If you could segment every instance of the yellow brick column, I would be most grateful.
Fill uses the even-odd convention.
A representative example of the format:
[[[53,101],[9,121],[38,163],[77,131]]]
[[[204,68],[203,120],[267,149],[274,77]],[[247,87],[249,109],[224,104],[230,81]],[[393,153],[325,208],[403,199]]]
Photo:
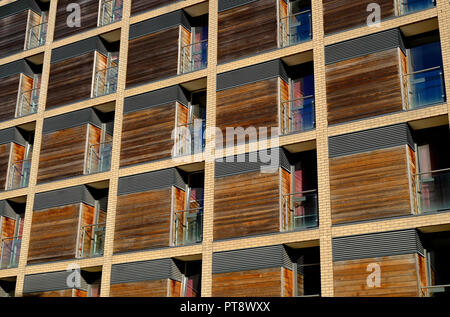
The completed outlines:
[[[446,90],[447,101],[447,105],[449,120],[450,122],[450,102],[448,101],[450,94],[450,2],[447,0],[437,0],[438,19],[440,35],[441,46],[442,52],[444,77]]]
[[[205,150],[205,156],[204,203],[203,237],[202,248],[202,274],[201,297],[212,297],[212,263],[213,241],[213,223],[214,201],[214,193],[215,183],[214,174],[215,166],[213,157],[215,153],[215,135],[212,133],[207,135]],[[208,57],[207,80],[207,102],[206,129],[213,132],[216,124],[216,83],[217,61],[217,39],[218,17],[218,1],[209,1],[209,14],[208,31],[209,35],[208,42]]]
[[[312,1],[313,48],[316,112],[316,132],[318,175],[318,190],[320,249],[321,290],[322,297],[330,297],[334,295],[333,282],[333,269],[332,256],[331,233],[330,183],[329,178],[328,137],[327,108],[326,90],[324,38],[323,15],[323,8],[322,1]]]
[[[101,297],[109,297],[110,293],[110,283],[112,260],[113,254],[114,232],[116,216],[117,197],[119,173],[122,128],[124,99],[126,82],[126,76],[128,52],[128,42],[130,23],[131,1],[124,1],[121,25],[120,51],[119,60],[118,80],[117,87],[114,126],[111,167],[111,176],[109,184],[109,190],[106,225],[104,253],[103,258],[102,278],[101,283]]]
[[[44,57],[42,71],[41,83],[35,131],[32,158],[28,188],[24,222],[22,237],[21,251],[19,259],[18,271],[16,283],[16,289],[15,296],[18,297],[22,296],[23,292],[23,286],[29,247],[30,236],[33,212],[34,200],[36,188],[40,151],[42,140],[42,134],[44,118],[45,105],[47,97],[47,91],[49,79],[51,56],[51,47],[53,38],[56,16],[57,0],[50,2],[47,36],[45,46]]]

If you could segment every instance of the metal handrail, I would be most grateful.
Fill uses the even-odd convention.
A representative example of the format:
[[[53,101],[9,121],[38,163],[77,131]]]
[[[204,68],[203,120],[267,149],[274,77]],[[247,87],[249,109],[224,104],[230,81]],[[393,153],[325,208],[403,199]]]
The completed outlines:
[[[403,74],[403,76],[408,76],[421,73],[434,70],[439,69],[441,69],[441,66],[436,66],[434,67],[433,67],[426,69],[421,70],[409,73]]]
[[[433,170],[431,171],[416,173],[413,175],[417,176],[425,174],[427,174],[441,172],[445,172],[449,171],[450,173],[450,168],[445,168],[443,169]]]
[[[288,15],[284,17],[280,18],[281,34],[281,44],[283,47],[300,42],[298,41],[292,41],[291,37],[296,36],[296,34],[291,34],[290,29],[292,27],[298,26],[300,24],[296,24],[290,25],[291,18],[308,13],[309,13],[309,39],[313,38],[312,37],[312,20],[311,18],[312,10],[310,9],[297,13]],[[285,40],[285,39],[285,35],[287,38],[287,44]]]

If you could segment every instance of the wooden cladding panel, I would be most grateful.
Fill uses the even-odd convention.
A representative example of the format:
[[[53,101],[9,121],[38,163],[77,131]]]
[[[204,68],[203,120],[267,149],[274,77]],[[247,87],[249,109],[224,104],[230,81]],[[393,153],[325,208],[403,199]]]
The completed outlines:
[[[51,64],[50,69],[48,92],[46,108],[50,108],[76,102],[77,101],[88,99],[91,97],[92,79],[94,64],[94,52],[90,52],[82,55],[67,59]]]
[[[406,145],[396,147],[330,159],[331,206],[332,210],[332,223],[334,224],[404,215],[411,214],[407,160]]]
[[[411,204],[412,209],[414,214],[418,214],[419,212],[418,208],[418,204],[417,187],[415,174],[419,172],[417,167],[416,164],[416,155],[415,151],[411,148],[407,146],[408,163],[409,175],[410,182]]]
[[[169,188],[118,196],[116,222],[114,240],[114,253],[149,249],[161,247],[168,247],[170,243],[171,196],[173,191]]]
[[[15,116],[19,90],[20,80],[20,74],[16,74],[11,76],[0,79],[0,101],[1,99],[0,107],[0,121],[3,121],[13,119]]]
[[[38,183],[82,175],[84,171],[86,146],[87,125],[74,127],[49,133],[43,134],[38,173]]]
[[[178,281],[169,279],[170,287],[170,296],[173,297],[182,297],[182,283]]]
[[[88,205],[84,203],[81,203],[81,223],[80,230],[82,226],[90,225],[95,223],[95,207]],[[83,243],[81,235],[80,237],[78,251],[80,255],[83,249],[85,254],[90,254],[91,248],[92,240],[94,236],[94,227],[86,227],[84,231],[85,233],[85,238]]]
[[[127,283],[115,284],[110,286],[110,296],[113,297],[166,297],[168,290],[168,279],[162,279],[158,280]]]
[[[88,297],[88,292],[84,290],[74,289],[73,294],[74,294],[73,297]]]
[[[24,297],[73,297],[73,289],[67,289],[63,290],[60,290],[43,292],[27,293],[23,294]]]
[[[292,270],[290,270],[286,268],[283,267],[282,269],[283,273],[283,297],[293,297],[294,295],[294,276]]]
[[[278,78],[272,78],[272,79],[256,82],[217,92],[217,106],[216,111],[217,113],[216,126],[221,129],[223,136],[222,144],[226,145],[226,127],[241,127],[245,129],[252,127],[256,128],[259,140],[259,127],[267,128],[267,137],[270,137],[270,127],[278,127]],[[215,142],[220,142],[220,135]],[[237,140],[235,136],[235,145]]]
[[[403,255],[341,261],[333,263],[334,289],[334,296],[341,297],[404,297],[402,296],[413,297],[418,296],[418,282],[416,260],[416,254]],[[379,264],[381,272],[380,277],[380,287],[368,287],[367,279],[374,270],[368,270],[368,266],[372,263]]]
[[[30,243],[28,257],[28,264],[40,263],[45,262],[72,259],[76,256],[76,244],[79,230],[78,229],[80,210],[80,204],[74,204],[72,205],[62,206],[33,212],[32,224],[30,238]]]
[[[360,1],[348,0],[324,0],[323,3],[324,27],[325,34],[328,34],[345,30],[352,28],[366,25],[368,16],[372,13],[367,11],[367,6],[374,1],[370,0],[364,0]],[[381,0],[376,2],[381,8],[381,18],[382,20],[395,15],[394,2],[393,0]]]
[[[18,163],[17,167],[19,168],[23,165],[22,164],[17,162],[24,160],[25,156],[25,146],[14,143],[11,143],[12,148],[11,149],[10,161],[11,163],[11,169],[9,172],[8,178],[8,182],[14,181],[14,184],[20,184],[22,177],[21,173],[19,173],[17,169],[15,169],[14,176],[14,180],[12,180],[13,176],[11,172],[13,164]]]
[[[5,144],[1,144],[0,147],[0,189],[3,190],[6,188],[7,176],[9,166],[9,162],[11,146],[12,143],[7,143]]]
[[[175,2],[180,0],[132,0],[131,7],[131,13],[132,15],[151,10],[164,5],[168,5]]]
[[[172,132],[175,126],[175,103],[176,102],[154,107],[147,109],[124,114],[122,132],[122,140],[120,164],[121,167],[129,165],[163,159],[171,157],[173,144],[172,136]]]
[[[329,124],[334,124],[400,111],[403,109],[398,52],[398,47],[390,50],[371,54],[340,62],[326,66],[327,95],[328,109],[328,120]]]
[[[97,27],[98,18],[99,0],[79,0],[76,2],[80,7],[80,16],[81,18],[79,27],[69,27],[67,21],[75,22],[71,15],[69,19],[69,15],[73,14],[74,10],[67,10],[68,5],[75,2],[72,0],[59,0],[57,6],[54,39],[57,40],[69,36],[81,33],[83,32]]]
[[[280,266],[275,268],[273,268],[236,272],[213,274],[212,279],[212,297],[280,297],[281,295],[282,281],[281,270]]]
[[[261,0],[218,13],[218,62],[221,63],[263,52],[268,50],[277,48],[277,13],[276,0]]]
[[[130,40],[129,44],[126,87],[128,87],[153,81],[177,75],[178,67],[178,50],[179,26],[161,31]]]
[[[291,203],[291,201],[290,196],[283,196],[292,193],[293,191],[291,187],[291,179],[292,175],[284,169],[282,168],[280,169],[281,175],[281,189],[283,197],[283,199],[282,203],[284,204],[288,204],[289,207]],[[283,205],[282,221],[283,225],[287,225],[287,227],[283,229],[291,228],[291,219],[290,215],[287,214],[288,209],[283,207],[287,205]],[[286,199],[287,201],[284,200]]]
[[[280,228],[279,219],[279,173],[267,173],[253,172],[216,179],[216,185],[214,209],[214,240],[241,237],[274,232],[279,232]]]
[[[14,237],[16,224],[16,221],[17,220],[6,217],[0,217],[0,225],[1,223],[0,232],[0,238],[5,239],[3,238],[7,238]]]
[[[19,13],[5,17],[0,20],[0,57],[2,57],[22,51],[24,49],[27,26],[28,14],[29,10],[26,10]]]

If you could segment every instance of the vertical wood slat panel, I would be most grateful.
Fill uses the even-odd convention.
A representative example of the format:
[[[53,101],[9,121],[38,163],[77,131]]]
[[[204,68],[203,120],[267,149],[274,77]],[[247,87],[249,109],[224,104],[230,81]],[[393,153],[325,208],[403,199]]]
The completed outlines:
[[[405,215],[411,214],[407,158],[405,145],[397,147],[335,158],[330,159],[331,206],[333,224]]]
[[[71,58],[67,59],[51,64],[50,69],[47,100],[46,105],[47,109],[91,98],[92,77],[94,65],[94,52],[90,52]]]
[[[240,174],[216,179],[216,188],[214,200],[214,240],[241,237],[274,232],[279,232],[280,228],[279,191],[279,173],[267,173],[253,172],[255,173]]]
[[[126,86],[128,87],[149,82],[177,75],[178,69],[178,52],[179,26],[171,28],[130,40],[128,54],[127,77]]]
[[[42,142],[38,173],[38,183],[67,178],[70,177],[83,175],[85,163],[86,141],[87,130],[88,124],[44,134],[42,138]]]
[[[124,166],[152,161],[171,157],[173,144],[172,135],[172,131],[175,126],[175,101],[174,103],[166,104],[139,111],[124,114],[122,130],[122,141],[120,161],[120,167]]]
[[[15,53],[22,51],[24,49],[26,33],[27,26],[28,14],[29,10],[25,10],[16,14],[5,17],[0,20],[0,57],[2,57]]]
[[[116,222],[114,240],[114,253],[149,249],[161,247],[168,247],[170,243],[171,195],[172,190],[169,188],[164,189],[118,196]]]
[[[367,11],[368,5],[374,1],[370,0],[362,0],[357,1],[351,0],[324,0],[323,3],[324,27],[325,34],[328,34],[366,25],[368,16],[372,13]],[[395,15],[394,0],[381,0],[376,2],[381,8],[381,19],[383,20]]]
[[[272,49],[277,48],[277,0],[259,0],[242,6],[219,12],[218,19],[218,63],[222,63],[230,61],[234,59],[246,57]]]
[[[400,80],[400,71],[398,53],[398,48],[393,49],[347,60],[332,64],[326,66],[327,101],[328,107],[328,120],[329,124],[334,124],[346,122],[399,111],[403,110]]]
[[[78,230],[80,207],[81,204],[74,204],[72,205],[62,206],[33,212],[32,226],[31,228],[28,259],[29,264],[61,260],[73,259],[76,255],[76,245],[78,234]]]
[[[58,40],[62,38],[81,33],[97,27],[98,18],[99,0],[79,0],[75,2],[72,0],[59,0],[57,6],[54,39]],[[79,5],[81,10],[80,15],[80,27],[69,27],[66,21],[74,22],[73,13],[73,9],[68,11],[67,8],[71,3],[75,3]]]
[[[391,256],[334,262],[333,264],[334,286],[335,296],[354,297],[378,296],[387,297],[391,296],[400,297],[406,296],[411,297],[418,296],[418,286],[416,262],[416,254],[407,254],[405,255]],[[370,287],[367,282],[367,278],[374,271],[366,269],[373,263],[380,265],[381,272],[380,277],[380,287]]]

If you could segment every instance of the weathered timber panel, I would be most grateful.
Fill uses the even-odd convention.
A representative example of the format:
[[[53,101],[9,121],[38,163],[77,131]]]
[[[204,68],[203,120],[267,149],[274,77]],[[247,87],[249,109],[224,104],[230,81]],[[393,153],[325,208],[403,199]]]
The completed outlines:
[[[330,159],[331,204],[333,224],[405,215],[411,214],[408,176],[407,155],[405,146],[397,147]]]
[[[375,258],[362,259],[334,262],[333,265],[334,287],[334,295],[338,297],[377,297],[381,296],[386,297],[401,297],[406,296],[411,297],[418,296],[418,286],[416,260],[416,254],[408,254],[406,255],[390,256]],[[381,270],[379,287],[369,287],[367,281],[368,277],[374,270],[367,270],[369,263],[379,264]]]
[[[168,279],[160,279],[162,280],[157,280],[138,282],[128,283],[114,284],[110,286],[110,296],[113,297],[166,297],[167,295]]]
[[[51,64],[50,69],[48,92],[46,107],[47,109],[91,98],[92,79],[94,64],[94,52],[90,52],[79,56],[67,59]]]
[[[22,51],[24,48],[26,34],[28,14],[28,9],[19,13],[5,17],[0,20],[0,57],[2,57]]]
[[[38,173],[38,183],[67,178],[68,177],[83,175],[85,162],[87,124],[75,127],[44,134],[43,134]]]
[[[282,269],[283,273],[283,297],[293,297],[294,295],[294,276],[292,270],[287,269],[283,267]]]
[[[172,147],[173,147],[172,132],[175,126],[175,102],[169,104],[153,107],[152,108],[124,114],[122,130],[121,162],[120,163],[121,167],[134,164],[147,162],[171,157]]]
[[[73,259],[76,254],[76,245],[78,234],[78,228],[80,208],[80,203],[71,205],[47,209],[33,212],[28,259],[28,264],[38,263],[61,260]]]
[[[161,247],[168,247],[170,242],[171,195],[172,190],[169,188],[164,189],[118,196],[117,211],[114,241],[114,253],[149,249]]]
[[[400,76],[398,49],[395,48],[390,50],[371,54],[332,64],[326,66],[326,79],[328,111],[328,120],[329,124],[335,124],[399,111],[403,110]]]
[[[245,129],[252,127],[256,128],[257,135],[259,140],[259,127],[267,128],[267,137],[271,136],[270,131],[270,127],[278,127],[278,78],[272,78],[272,79],[256,82],[217,92],[217,113],[216,126],[221,129],[223,135],[222,144],[226,145],[226,127],[241,127]],[[220,135],[216,140],[217,144],[221,144]],[[235,135],[234,140],[234,145],[238,141]]]
[[[279,216],[279,173],[266,173],[254,172],[252,173],[242,174],[220,178],[216,179],[216,183],[214,213],[214,240],[241,237],[280,231]]]
[[[219,12],[218,21],[218,62],[221,63],[263,52],[268,50],[277,48],[277,13],[276,0],[259,0],[254,2],[225,11]]]
[[[266,269],[252,270],[240,272],[236,272],[213,274],[212,281],[212,297],[281,297],[282,280],[280,267]]]
[[[325,34],[342,31],[347,29],[367,25],[367,19],[371,12],[367,12],[367,6],[374,1],[368,0],[357,1],[351,0],[323,0],[324,28]],[[395,15],[394,2],[393,0],[381,0],[376,3],[381,6],[381,18],[382,20]]]
[[[99,0],[81,0],[75,1],[80,7],[80,16],[81,18],[79,27],[69,27],[67,21],[73,21],[73,17],[68,19],[69,15],[73,14],[73,10],[67,11],[67,7],[70,3],[74,3],[74,0],[59,0],[57,6],[54,39],[57,40],[69,36],[81,33],[83,32],[97,27],[98,18]]]
[[[134,15],[143,12],[151,10],[164,5],[168,5],[175,2],[180,0],[132,0],[131,7],[131,15]]]
[[[17,102],[19,89],[20,78],[20,74],[16,74],[11,76],[0,79],[0,121],[3,121],[13,119],[15,116]]]
[[[177,75],[178,65],[178,49],[179,27],[178,26],[130,40],[129,44],[126,87],[128,87],[153,81]]]
[[[65,290],[61,290],[42,292],[30,293],[26,293],[22,295],[25,297],[73,297],[73,289],[66,289]]]
[[[9,166],[9,162],[11,145],[13,143],[7,143],[5,144],[1,144],[0,147],[0,189],[3,190],[6,188],[7,176]]]

